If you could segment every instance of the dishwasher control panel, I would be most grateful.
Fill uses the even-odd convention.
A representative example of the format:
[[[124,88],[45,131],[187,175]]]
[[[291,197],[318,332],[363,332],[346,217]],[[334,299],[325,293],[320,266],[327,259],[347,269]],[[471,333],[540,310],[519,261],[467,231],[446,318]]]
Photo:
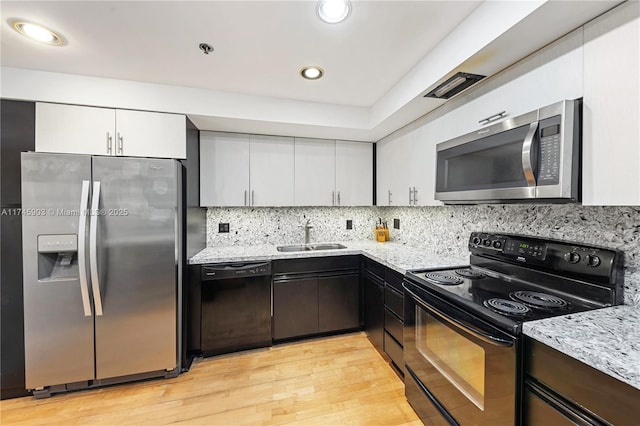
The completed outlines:
[[[271,262],[262,262],[260,263],[231,263],[208,265],[203,266],[201,270],[201,277],[203,281],[214,280],[240,278],[259,276],[271,276]]]

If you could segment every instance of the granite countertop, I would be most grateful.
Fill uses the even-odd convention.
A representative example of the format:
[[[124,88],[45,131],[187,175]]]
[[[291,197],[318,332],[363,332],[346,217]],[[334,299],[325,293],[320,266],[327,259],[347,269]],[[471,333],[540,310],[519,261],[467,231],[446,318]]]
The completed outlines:
[[[634,387],[640,389],[640,305],[632,306],[624,305],[524,323],[522,333]],[[401,273],[414,269],[461,266],[468,264],[468,257],[461,258],[439,255],[425,250],[394,242],[379,243],[371,240],[338,242],[348,247],[344,249],[317,251],[293,252],[286,253],[276,251],[276,245],[233,246],[208,247],[190,259],[188,264],[197,264],[239,261],[252,261],[362,254],[367,257]]]
[[[634,387],[640,389],[640,306],[631,306],[624,305],[524,323],[523,328],[523,333],[590,366]]]
[[[426,268],[449,267],[463,265],[468,265],[469,261],[468,257],[460,258],[438,255],[423,249],[419,249],[399,243],[389,242],[382,243],[367,240],[365,241],[354,241],[338,242],[348,247],[344,249],[296,252],[278,252],[275,245],[231,246],[208,247],[189,259],[189,264],[198,264],[243,261],[253,261],[300,258],[305,257],[319,257],[343,255],[355,255],[362,254],[382,264],[403,274],[408,270]]]

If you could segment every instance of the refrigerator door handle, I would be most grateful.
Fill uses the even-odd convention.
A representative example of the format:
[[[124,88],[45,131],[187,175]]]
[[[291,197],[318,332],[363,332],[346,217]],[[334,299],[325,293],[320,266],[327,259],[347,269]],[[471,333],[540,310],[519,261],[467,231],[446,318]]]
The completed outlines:
[[[91,316],[92,315],[90,303],[87,276],[85,247],[86,245],[86,232],[87,210],[89,195],[90,182],[87,180],[83,180],[82,183],[80,208],[79,211],[78,246],[78,260],[80,287],[84,312],[84,316]]]
[[[93,185],[93,192],[91,210],[89,245],[90,263],[92,287],[95,309],[96,316],[103,316],[101,297],[97,257],[97,229],[99,213],[98,209],[99,205],[100,187],[100,182],[96,181]]]

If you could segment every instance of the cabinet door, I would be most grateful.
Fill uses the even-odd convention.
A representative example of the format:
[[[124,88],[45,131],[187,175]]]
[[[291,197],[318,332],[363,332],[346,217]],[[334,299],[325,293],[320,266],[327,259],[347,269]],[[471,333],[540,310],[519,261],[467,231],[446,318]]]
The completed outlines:
[[[295,138],[295,201],[297,206],[331,206],[336,205],[335,180],[335,157],[336,149],[334,140]]]
[[[435,205],[443,205],[440,201],[435,200],[436,152],[435,143],[431,135],[431,128],[433,123],[428,123],[418,128],[413,130],[405,135],[405,142],[407,149],[411,154],[408,158],[405,173],[409,176],[407,182],[413,193],[408,195],[411,199],[410,205],[418,206]]]
[[[251,206],[293,206],[295,201],[294,192],[294,139],[286,137],[250,135],[250,160]]]
[[[336,197],[337,205],[344,206],[371,206],[373,201],[373,144],[360,142],[343,141],[337,140],[336,145]]]
[[[384,283],[365,272],[363,281],[364,285],[365,305],[365,330],[372,344],[379,350],[383,351],[384,325]]]
[[[116,129],[117,133],[115,143],[116,147],[115,151],[116,155],[126,156],[186,159],[186,120],[185,115],[157,113],[128,110],[116,110]]]
[[[41,152],[99,155],[115,155],[115,111],[111,109],[58,104],[36,103],[36,128],[35,151]]]
[[[250,176],[249,172],[250,152],[250,136],[245,134],[222,133],[216,132],[200,132],[200,206],[245,206],[249,205]]]
[[[583,111],[583,205],[640,205],[640,199],[640,112],[639,67],[640,45],[640,4],[635,1],[620,5],[608,13],[585,25],[585,44],[584,53],[585,81]]]
[[[274,340],[285,339],[294,337],[314,334],[318,334],[318,280],[315,276],[310,278],[304,278],[279,281],[274,279],[273,286],[273,336]]]
[[[351,274],[349,275],[341,275],[318,278],[318,303],[319,333],[350,329],[354,329],[359,327],[359,274]]]
[[[377,143],[376,167],[377,171],[377,206],[409,206],[409,190],[410,186],[409,177],[409,164],[412,153],[409,152],[408,136],[405,134],[385,140]]]

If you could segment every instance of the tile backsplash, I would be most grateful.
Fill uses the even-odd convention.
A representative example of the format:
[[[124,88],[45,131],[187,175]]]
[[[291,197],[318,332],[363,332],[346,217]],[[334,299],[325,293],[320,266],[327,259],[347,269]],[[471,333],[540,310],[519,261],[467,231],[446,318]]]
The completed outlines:
[[[379,217],[388,222],[392,240],[401,243],[457,258],[466,256],[468,235],[473,231],[513,233],[580,242],[618,249],[625,252],[625,304],[640,304],[640,207],[595,207],[568,205],[537,204],[533,205],[490,205],[422,207],[316,207],[258,208],[209,208],[207,214],[207,245],[295,244],[304,242],[304,231],[301,226],[309,218],[313,227],[311,235],[312,242],[347,241],[352,240],[373,239],[373,228]],[[218,233],[218,226],[221,222],[230,224],[230,233]],[[392,229],[393,219],[400,219],[400,230]],[[353,221],[353,229],[347,231],[345,222],[349,219]]]
[[[207,246],[224,245],[287,244],[297,244],[304,243],[304,231],[303,226],[308,218],[312,226],[311,235],[311,242],[323,242],[373,239],[373,229],[377,218],[378,208],[368,207],[234,207],[230,208],[209,208],[207,212]],[[229,233],[218,233],[218,223],[230,223]],[[347,220],[352,220],[352,229],[347,230]]]

